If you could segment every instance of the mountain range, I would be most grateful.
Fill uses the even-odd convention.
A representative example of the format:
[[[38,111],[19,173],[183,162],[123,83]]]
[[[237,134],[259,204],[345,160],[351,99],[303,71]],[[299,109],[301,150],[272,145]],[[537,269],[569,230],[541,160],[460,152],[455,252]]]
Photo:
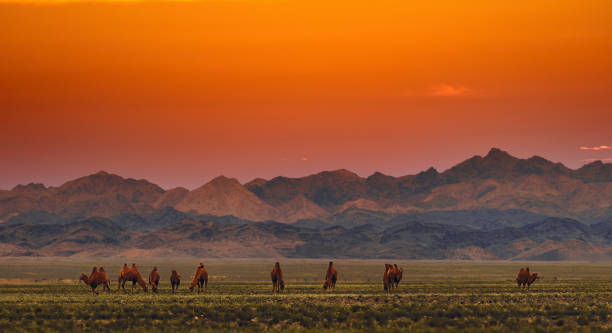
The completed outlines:
[[[166,190],[146,180],[129,179],[103,172],[79,178],[57,187],[47,187],[41,184],[18,185],[11,190],[0,191],[0,255],[92,255],[98,253],[122,255],[151,255],[174,253],[184,255],[217,256],[361,257],[501,259],[539,258],[549,260],[611,259],[610,223],[612,219],[612,165],[597,161],[574,170],[537,156],[521,160],[494,147],[484,156],[474,156],[443,172],[431,168],[415,175],[395,177],[376,172],[366,179],[346,170],[328,171],[300,178],[278,177],[268,180],[258,178],[243,185],[235,179],[220,176],[194,190],[179,188]]]

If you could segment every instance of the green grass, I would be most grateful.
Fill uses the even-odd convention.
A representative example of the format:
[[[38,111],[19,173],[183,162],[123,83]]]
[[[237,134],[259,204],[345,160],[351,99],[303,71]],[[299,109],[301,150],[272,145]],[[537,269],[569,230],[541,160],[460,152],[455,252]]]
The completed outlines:
[[[92,295],[88,287],[75,281],[80,271],[87,272],[94,261],[64,261],[42,260],[27,263],[5,260],[0,263],[0,276],[6,283],[0,285],[0,331],[15,332],[49,331],[126,331],[133,332],[230,330],[245,329],[250,331],[275,330],[280,331],[310,329],[316,331],[392,331],[396,330],[442,332],[450,330],[508,332],[520,331],[601,332],[612,330],[612,265],[567,263],[560,264],[532,263],[529,267],[545,276],[528,291],[519,290],[512,281],[521,264],[509,263],[421,262],[401,262],[407,273],[399,291],[387,294],[382,291],[380,261],[336,261],[341,278],[334,292],[325,292],[321,289],[326,260],[281,260],[288,286],[283,294],[272,294],[268,277],[274,260],[238,260],[205,262],[212,277],[208,289],[204,294],[190,294],[186,287],[188,278],[183,280],[179,293],[172,295],[167,281],[171,265],[187,278],[198,261],[145,262],[140,265],[143,275],[148,274],[149,266],[155,264],[163,271],[159,294],[144,293],[126,294],[117,292],[114,280],[111,294]],[[106,263],[112,279],[121,263]],[[16,274],[19,270],[38,272],[36,277]]]

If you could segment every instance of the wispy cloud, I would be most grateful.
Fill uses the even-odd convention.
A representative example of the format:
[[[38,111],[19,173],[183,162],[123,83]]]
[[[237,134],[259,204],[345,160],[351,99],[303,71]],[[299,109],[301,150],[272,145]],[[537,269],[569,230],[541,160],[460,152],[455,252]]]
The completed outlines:
[[[582,150],[595,151],[608,150],[612,149],[612,146],[606,145],[602,145],[598,146],[590,146],[592,147],[586,146],[580,146],[579,149]]]
[[[441,85],[435,85],[431,87],[430,95],[435,96],[458,96],[467,94],[471,91],[468,87],[461,85],[439,84]]]

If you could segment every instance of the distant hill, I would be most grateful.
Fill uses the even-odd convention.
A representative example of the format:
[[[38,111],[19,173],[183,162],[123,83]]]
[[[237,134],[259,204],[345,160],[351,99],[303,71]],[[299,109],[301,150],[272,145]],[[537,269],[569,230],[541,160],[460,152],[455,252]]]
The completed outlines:
[[[221,223],[210,221],[200,221],[188,218],[154,231],[129,231],[109,219],[93,218],[62,224],[17,224],[0,226],[0,255],[21,256],[135,256],[160,257],[185,256],[220,257],[373,258],[493,260],[612,260],[612,239],[610,235],[610,225],[595,224],[590,226],[571,219],[548,218],[528,225],[485,231],[463,226],[411,221],[380,228],[370,224],[349,228],[334,226],[321,229],[309,228],[274,222]]]
[[[349,257],[372,257],[395,256],[422,258],[539,258],[549,260],[584,258],[606,258],[610,244],[600,235],[609,235],[612,218],[612,165],[597,161],[574,170],[537,156],[525,159],[516,158],[494,147],[484,156],[474,156],[443,172],[431,168],[415,175],[393,177],[377,172],[365,179],[347,170],[328,171],[300,178],[277,177],[269,180],[257,179],[242,185],[237,180],[220,176],[192,191],[182,188],[166,190],[145,180],[126,179],[117,175],[101,172],[70,181],[58,187],[47,187],[41,184],[18,185],[11,190],[0,191],[0,225],[5,235],[22,235],[24,244],[7,237],[0,239],[0,254],[68,255],[90,253],[100,239],[114,239],[119,245],[144,253],[163,248],[172,253],[159,232],[188,221],[192,224],[207,220],[213,230],[225,230],[221,235],[236,237],[233,244],[228,237],[223,244],[228,247],[225,255],[250,254],[239,249],[250,248],[256,253],[290,256],[329,256],[326,251]],[[64,236],[78,225],[90,231],[93,221],[101,228],[117,227],[113,231],[130,239],[105,238],[98,234],[78,246],[69,238],[63,238],[63,246],[58,246],[54,237]],[[274,249],[248,241],[243,242],[232,231],[247,227],[264,243],[274,243]],[[27,230],[34,231],[36,225],[47,231],[48,244],[42,247],[27,235]],[[481,237],[477,240],[452,243],[461,245],[446,246],[449,235],[463,235],[463,231]],[[281,239],[268,228],[278,222],[286,224],[273,230],[287,229],[287,238]],[[323,240],[336,234],[339,240],[333,249]],[[188,241],[176,236],[183,243],[172,245],[184,252]],[[139,247],[138,239],[150,242],[146,251]],[[503,235],[510,231],[521,234],[522,238]],[[107,243],[104,251],[114,251],[111,243]],[[223,255],[217,250],[206,250],[213,255]],[[206,242],[221,242],[207,237]]]

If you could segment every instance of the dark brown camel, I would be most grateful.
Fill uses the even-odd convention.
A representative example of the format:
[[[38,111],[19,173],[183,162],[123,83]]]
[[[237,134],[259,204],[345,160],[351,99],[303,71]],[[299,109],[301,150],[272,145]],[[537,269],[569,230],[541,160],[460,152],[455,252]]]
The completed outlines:
[[[176,288],[177,290],[180,284],[181,278],[181,277],[177,272],[176,270],[172,270],[172,273],[170,279],[173,294],[174,293]]]
[[[273,292],[275,291],[279,292],[284,290],[284,284],[282,270],[281,270],[279,262],[276,262],[271,273],[271,278],[273,285]]]
[[[537,273],[530,274],[529,267],[525,268],[527,269],[521,268],[517,276],[516,280],[518,287],[524,286],[523,287],[524,290],[526,285],[528,290],[530,286],[530,285],[536,281],[539,278]]]
[[[338,271],[334,268],[332,260],[331,262],[330,260],[328,268],[326,272],[325,281],[323,288],[325,290],[335,290],[335,286],[338,276]]]

